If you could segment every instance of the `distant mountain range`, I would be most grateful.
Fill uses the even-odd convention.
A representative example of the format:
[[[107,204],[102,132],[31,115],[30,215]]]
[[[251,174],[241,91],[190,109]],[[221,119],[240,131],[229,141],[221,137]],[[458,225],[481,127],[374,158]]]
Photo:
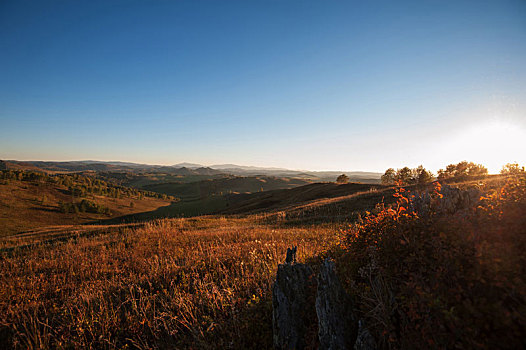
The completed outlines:
[[[218,164],[216,165],[207,166],[210,168],[220,170],[230,169],[234,169],[250,171],[292,171],[285,168],[271,167],[267,167],[245,166],[233,164]],[[192,163],[179,163],[172,166],[175,167],[181,167],[196,168],[205,167],[204,165]]]
[[[244,166],[233,164],[221,164],[209,166],[193,163],[181,163],[170,166],[141,164],[135,163],[115,161],[100,161],[90,160],[61,162],[47,161],[25,161],[8,160],[4,161],[0,161],[0,169],[40,170],[50,172],[84,172],[88,171],[107,172],[121,172],[144,173],[152,172],[157,173],[165,173],[177,175],[213,175],[226,174],[240,176],[252,176],[259,175],[307,179],[313,181],[335,181],[336,177],[343,173],[347,174],[351,180],[356,182],[377,183],[382,174],[375,172],[351,171],[313,171],[293,170],[281,168],[266,167]]]
[[[179,167],[156,165],[141,164],[125,162],[112,161],[108,162],[88,160],[86,161],[69,161],[65,162],[43,161],[24,161],[8,160],[6,161],[0,161],[0,169],[47,171],[48,172],[84,172],[88,171],[105,172],[121,172],[144,173],[150,172],[163,173],[168,173],[178,175],[209,175],[222,174],[223,172],[209,168],[203,167],[192,168],[186,167]]]
[[[258,175],[276,176],[285,177],[300,177],[325,179],[322,181],[332,181],[340,174],[345,173],[353,179],[359,178],[362,179],[380,179],[382,174],[377,172],[353,171],[320,171],[298,170],[292,170],[284,168],[270,167],[245,166],[233,164],[220,164],[208,166],[208,168],[222,171],[230,174],[243,176]],[[176,167],[180,167],[184,166],[190,168],[197,168],[204,167],[203,165],[191,163],[180,163],[173,166]]]
[[[194,169],[195,168],[200,168],[204,167],[203,165],[192,163],[180,163],[172,166],[172,167],[179,168],[184,168],[182,167]]]

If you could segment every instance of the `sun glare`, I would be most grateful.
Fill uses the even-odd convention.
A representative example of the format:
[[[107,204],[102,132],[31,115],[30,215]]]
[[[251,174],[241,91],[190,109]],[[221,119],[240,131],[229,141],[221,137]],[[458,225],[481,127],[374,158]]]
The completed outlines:
[[[453,159],[473,161],[482,164],[487,167],[490,173],[498,173],[504,164],[512,162],[524,163],[525,159],[526,141],[526,131],[518,126],[508,123],[500,121],[492,121],[480,125],[476,125],[455,135],[448,143],[447,148],[448,157]]]

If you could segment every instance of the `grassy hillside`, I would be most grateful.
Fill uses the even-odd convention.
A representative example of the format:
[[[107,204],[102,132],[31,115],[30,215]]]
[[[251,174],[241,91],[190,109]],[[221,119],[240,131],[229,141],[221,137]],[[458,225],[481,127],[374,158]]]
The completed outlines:
[[[231,193],[249,193],[291,188],[301,186],[311,182],[300,179],[281,178],[264,176],[252,177],[238,177],[230,176],[221,178],[189,183],[163,183],[143,186],[144,189],[155,192],[163,193],[189,201],[194,200],[200,200],[215,195],[225,195]]]
[[[230,175],[220,174],[214,174],[208,175],[204,174],[176,174],[160,172],[143,172],[139,173],[123,172],[97,172],[97,177],[103,180],[124,186],[137,188],[141,189],[149,185],[169,183],[177,183],[181,184],[222,178],[226,177],[230,177]]]
[[[379,193],[373,197],[380,200],[384,190],[390,189],[386,186],[370,184],[372,185],[352,183],[348,184],[324,183],[315,183],[291,189],[279,190],[243,195],[229,196],[229,203],[228,208],[222,212],[230,214],[251,213],[288,210],[316,202],[321,205],[331,199],[339,198],[341,200],[350,196],[358,196],[370,193]],[[377,200],[373,205],[379,201]]]
[[[29,171],[48,172],[30,163],[25,162],[11,161],[6,161],[0,160],[0,171],[7,170],[16,170]]]
[[[119,187],[77,175],[73,176],[67,175],[48,176],[44,174],[24,171],[0,172],[0,235],[4,235],[52,225],[77,224],[85,223],[137,213],[151,211],[161,207],[170,205],[173,199],[152,193]]]
[[[179,192],[183,199],[171,205],[149,213],[133,215],[127,219],[131,222],[154,218],[208,215],[210,214],[243,215],[259,214],[273,221],[278,217],[286,217],[290,221],[303,221],[307,222],[322,221],[347,221],[356,218],[358,214],[370,209],[385,198],[386,203],[392,201],[393,188],[381,185],[349,184],[319,183],[295,187],[290,189],[285,189],[252,193],[213,195],[199,199],[195,199],[196,192],[199,187],[195,186],[187,187],[182,186],[181,189],[192,189],[193,191]],[[167,188],[171,188],[172,184],[166,184]],[[159,185],[161,188],[165,185]]]
[[[219,213],[229,208],[230,204],[243,198],[239,193],[255,192],[256,193],[267,193],[262,191],[267,191],[271,189],[279,188],[284,189],[298,187],[310,182],[299,179],[278,178],[262,176],[256,177],[247,177],[223,176],[218,178],[195,182],[185,183],[180,182],[174,183],[161,183],[141,186],[144,189],[153,192],[175,196],[181,200],[174,203],[168,207],[161,208],[153,212],[131,216],[126,220],[133,221],[155,218],[172,217],[185,217]],[[151,178],[147,180],[151,182]]]

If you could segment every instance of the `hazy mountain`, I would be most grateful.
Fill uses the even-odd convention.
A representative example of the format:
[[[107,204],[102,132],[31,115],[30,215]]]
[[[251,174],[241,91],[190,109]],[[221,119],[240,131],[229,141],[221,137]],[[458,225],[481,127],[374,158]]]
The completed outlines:
[[[162,166],[155,165],[151,165],[139,163],[126,162],[118,161],[106,161],[86,160],[82,160],[84,161],[80,161],[70,162],[72,163],[93,164],[106,164],[118,166],[122,166],[126,167],[139,169],[142,168],[161,167]]]
[[[316,182],[322,182],[335,181],[336,177],[343,173],[347,174],[352,182],[378,183],[382,174],[375,172],[351,171],[316,171],[294,170],[272,167],[267,167],[245,166],[233,164],[218,164],[207,167],[194,163],[181,163],[171,166],[142,164],[126,162],[112,161],[102,161],[87,160],[83,161],[69,161],[65,162],[43,161],[5,161],[9,163],[2,166],[9,168],[40,169],[44,171],[71,172],[94,171],[105,172],[162,173],[180,175],[208,175],[227,174],[239,176],[255,176],[259,175],[294,178],[298,178]]]
[[[157,165],[140,164],[125,162],[109,162],[88,160],[86,161],[68,161],[64,162],[44,161],[27,161],[23,162],[11,160],[2,163],[2,167],[8,169],[13,169],[36,170],[58,172],[82,172],[86,171],[109,172],[119,172],[142,173],[166,173],[178,175],[212,175],[221,174],[221,171],[205,167],[198,167],[194,168],[188,167],[177,167]]]
[[[182,162],[184,163],[180,163],[173,165],[172,166],[172,167],[179,168],[200,168],[204,167],[204,166],[200,164],[192,163]]]
[[[380,178],[382,174],[375,172],[353,171],[318,171],[296,170],[292,170],[283,168],[269,167],[243,166],[232,164],[222,164],[220,165],[213,165],[209,168],[221,170],[234,175],[243,176],[249,176],[260,175],[284,177],[290,177],[308,179],[314,181],[335,181],[336,177],[343,173],[347,174],[350,178],[350,181],[375,183],[379,182]]]
[[[229,169],[236,169],[250,171],[262,171],[260,170],[267,171],[287,171],[289,170],[284,168],[268,167],[246,166],[239,165],[233,164],[221,164],[217,165],[213,165],[209,168],[224,170]]]

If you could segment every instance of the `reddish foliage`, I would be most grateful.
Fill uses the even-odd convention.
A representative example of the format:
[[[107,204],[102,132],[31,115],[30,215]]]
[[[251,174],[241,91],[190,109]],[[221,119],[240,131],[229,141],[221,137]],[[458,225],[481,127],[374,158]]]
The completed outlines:
[[[376,213],[370,214],[359,224],[350,227],[346,233],[342,263],[348,265],[343,268],[364,315],[386,348],[521,348],[524,344],[526,306],[526,237],[526,179],[512,178],[506,185],[482,198],[479,206],[463,208],[452,214],[431,210],[430,214],[421,217],[412,208],[410,194],[401,187],[395,195],[397,202],[392,208],[379,205]],[[441,192],[441,186],[437,183],[431,195],[431,208],[445,199]]]

